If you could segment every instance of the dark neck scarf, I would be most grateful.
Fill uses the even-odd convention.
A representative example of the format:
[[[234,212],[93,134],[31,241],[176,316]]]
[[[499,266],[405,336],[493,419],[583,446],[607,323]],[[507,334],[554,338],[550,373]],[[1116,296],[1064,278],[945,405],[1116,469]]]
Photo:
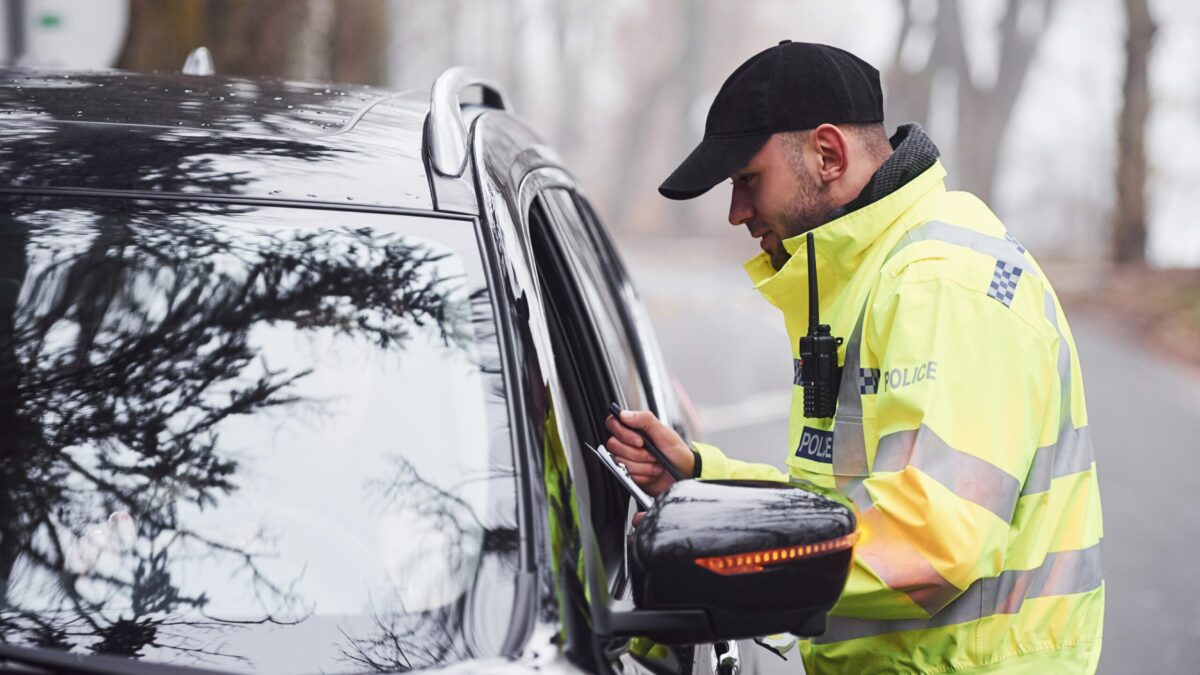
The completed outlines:
[[[830,213],[825,222],[834,220],[866,206],[887,196],[932,166],[938,159],[940,154],[937,147],[918,124],[913,123],[900,126],[890,140],[894,152],[875,173],[857,197],[850,202]]]

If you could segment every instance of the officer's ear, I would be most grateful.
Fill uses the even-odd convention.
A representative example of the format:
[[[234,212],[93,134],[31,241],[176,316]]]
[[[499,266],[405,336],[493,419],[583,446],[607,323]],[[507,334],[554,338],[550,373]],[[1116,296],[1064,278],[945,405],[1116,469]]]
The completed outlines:
[[[831,183],[841,178],[846,173],[849,163],[850,146],[847,138],[840,128],[832,124],[822,124],[812,131],[809,138],[811,146],[819,161],[817,176],[825,184]]]

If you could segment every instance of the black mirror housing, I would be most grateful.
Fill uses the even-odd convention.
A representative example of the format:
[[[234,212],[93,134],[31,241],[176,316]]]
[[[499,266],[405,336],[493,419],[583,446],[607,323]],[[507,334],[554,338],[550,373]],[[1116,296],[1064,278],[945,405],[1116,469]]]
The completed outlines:
[[[704,611],[712,629],[709,637],[698,636],[696,641],[737,639],[787,632],[803,636],[819,635],[825,631],[825,617],[840,595],[848,578],[857,531],[854,511],[848,504],[787,483],[760,481],[709,481],[687,480],[675,484],[657,500],[640,525],[634,549],[634,600],[639,610]],[[693,641],[675,631],[665,642]]]

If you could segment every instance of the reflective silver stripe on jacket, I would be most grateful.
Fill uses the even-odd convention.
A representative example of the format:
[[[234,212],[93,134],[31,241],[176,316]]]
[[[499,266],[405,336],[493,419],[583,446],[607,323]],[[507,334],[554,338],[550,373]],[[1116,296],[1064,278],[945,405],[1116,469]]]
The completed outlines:
[[[873,472],[892,472],[914,467],[943,485],[960,498],[974,503],[992,512],[1004,522],[1010,522],[1021,488],[1020,481],[990,462],[952,447],[925,424],[916,430],[907,430],[888,434],[880,438],[873,468]]]
[[[1017,267],[1037,277],[1037,271],[1032,269],[1019,246],[1012,241],[990,236],[974,230],[937,221],[929,221],[910,230],[901,238],[885,258],[885,263],[901,250],[909,245],[918,241],[938,241],[967,248],[1002,261],[1008,266]]]
[[[1038,448],[1033,459],[1021,496],[1044,492],[1050,489],[1052,480],[1090,470],[1094,461],[1094,457],[1089,427],[1078,428],[1070,427],[1062,429],[1056,444]]]
[[[1047,289],[1044,294],[1044,309],[1047,319],[1054,327],[1059,339],[1059,347],[1057,357],[1057,369],[1060,381],[1060,428],[1066,428],[1072,426],[1071,408],[1072,390],[1072,378],[1070,352],[1066,339],[1059,325],[1056,304],[1051,293]]]
[[[904,631],[948,626],[973,621],[998,614],[1017,614],[1026,599],[1070,595],[1092,591],[1100,587],[1103,580],[1100,543],[1081,550],[1054,552],[1047,555],[1042,565],[1029,570],[1009,570],[997,576],[976,581],[956,599],[930,619],[881,620],[877,621],[830,616],[827,633],[813,640],[814,644],[825,644]]]
[[[1057,358],[1057,369],[1060,382],[1060,431],[1055,444],[1037,449],[1021,495],[1035,494],[1049,490],[1052,480],[1089,470],[1094,462],[1094,454],[1088,427],[1074,428],[1071,411],[1072,399],[1072,375],[1070,349],[1066,338],[1059,325],[1056,304],[1051,293],[1047,290],[1044,295],[1045,312],[1047,320],[1054,326],[1059,338],[1059,346]]]
[[[834,427],[832,469],[837,489],[848,497],[863,511],[873,504],[860,484],[870,474],[862,424],[862,395],[858,382],[861,336],[866,307],[869,301],[869,293],[860,311],[844,352],[845,356],[839,390]]]

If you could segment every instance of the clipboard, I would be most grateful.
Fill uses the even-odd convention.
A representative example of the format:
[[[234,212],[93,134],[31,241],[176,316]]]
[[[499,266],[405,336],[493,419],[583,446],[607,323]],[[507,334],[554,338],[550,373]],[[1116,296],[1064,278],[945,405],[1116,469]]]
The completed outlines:
[[[605,467],[637,502],[642,509],[648,510],[654,504],[654,498],[649,495],[636,484],[623,464],[619,463],[603,445],[595,447],[588,446],[599,458]]]

